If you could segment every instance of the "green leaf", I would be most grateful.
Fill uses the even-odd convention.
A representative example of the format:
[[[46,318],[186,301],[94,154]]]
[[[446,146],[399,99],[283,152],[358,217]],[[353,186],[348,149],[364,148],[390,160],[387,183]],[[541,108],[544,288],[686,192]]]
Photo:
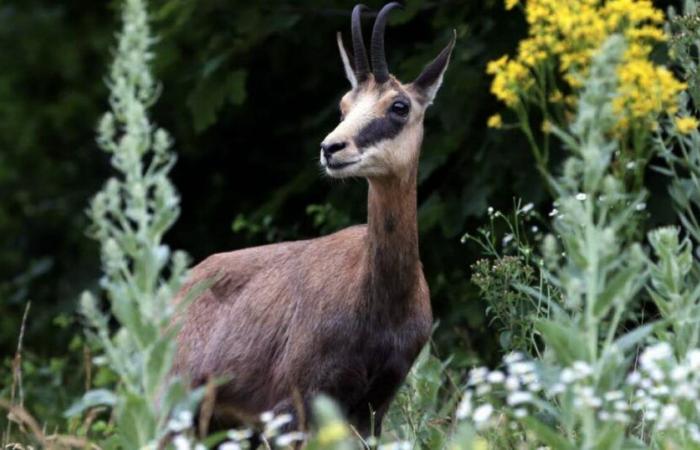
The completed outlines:
[[[167,377],[172,367],[175,351],[175,341],[168,336],[163,336],[150,347],[146,354],[144,370],[144,381],[146,392],[149,398],[154,398],[157,391]]]
[[[113,406],[116,402],[116,397],[114,393],[106,389],[98,389],[94,390],[91,390],[85,393],[82,398],[72,404],[70,408],[64,412],[63,416],[68,418],[77,416],[81,414],[86,410],[99,405]]]
[[[553,449],[562,450],[575,450],[576,447],[563,437],[561,433],[542,423],[537,419],[533,417],[526,417],[520,420],[525,426],[525,427],[531,431],[544,443]]]
[[[142,448],[156,437],[156,425],[154,419],[155,415],[150,409],[148,401],[145,397],[125,392],[122,392],[119,397],[126,400],[120,405],[117,416],[117,422],[119,426],[117,430],[123,448],[136,449]]]
[[[202,79],[190,94],[187,99],[187,105],[193,116],[194,126],[196,131],[201,132],[216,122],[217,114],[227,100],[234,105],[240,105],[245,101],[246,97],[245,85],[247,76],[247,72],[241,69],[231,72],[223,81],[218,77],[213,76],[209,78]]]
[[[613,344],[623,353],[637,345],[649,335],[653,331],[657,324],[658,323],[650,323],[638,327],[618,338]]]
[[[596,299],[593,312],[596,317],[602,318],[607,314],[613,302],[625,294],[623,293],[639,274],[640,270],[638,266],[630,266],[618,272],[607,284],[605,289]]]
[[[556,322],[552,320],[542,319],[536,322],[535,327],[541,334],[547,346],[553,350],[558,357],[559,361],[564,364],[569,364],[579,360],[588,361],[588,355],[584,338],[574,325],[567,320],[563,320],[563,316],[560,316],[560,320]]]

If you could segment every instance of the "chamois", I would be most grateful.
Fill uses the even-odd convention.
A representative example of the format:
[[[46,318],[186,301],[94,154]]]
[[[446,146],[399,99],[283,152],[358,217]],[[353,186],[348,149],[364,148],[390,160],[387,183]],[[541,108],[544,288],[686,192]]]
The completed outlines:
[[[345,72],[352,88],[340,100],[341,122],[321,143],[320,164],[331,178],[364,177],[368,182],[368,224],[353,226],[317,239],[280,243],[212,255],[196,266],[175,301],[180,301],[191,288],[207,279],[214,282],[183,310],[174,371],[200,385],[210,378],[224,377],[228,380],[216,390],[216,408],[252,417],[269,410],[294,416],[293,427],[305,427],[310,401],[321,393],[336,399],[349,420],[361,434],[380,433],[382,419],[392,399],[431,332],[432,318],[429,291],[419,258],[416,185],[425,109],[431,104],[442,81],[455,41],[455,35],[441,53],[410,84],[404,84],[388,72],[384,46],[384,32],[388,14],[398,3],[385,4],[376,17],[371,36],[371,70],[364,44],[360,20],[364,5],[356,5],[351,15],[352,61],[338,32],[337,41]]]

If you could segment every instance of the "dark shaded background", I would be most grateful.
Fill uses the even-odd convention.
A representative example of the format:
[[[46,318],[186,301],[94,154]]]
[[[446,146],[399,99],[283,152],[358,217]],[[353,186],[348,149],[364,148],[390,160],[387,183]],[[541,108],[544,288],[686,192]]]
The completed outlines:
[[[349,36],[349,14],[354,2],[341,1],[152,0],[153,29],[161,37],[156,46],[155,71],[163,86],[163,94],[153,111],[154,120],[173,133],[180,158],[172,177],[182,196],[182,217],[167,238],[170,245],[186,250],[196,261],[211,253],[281,240],[311,237],[366,220],[365,181],[337,182],[321,176],[317,161],[319,141],[338,123],[338,100],[348,87],[334,41],[337,29]],[[107,105],[106,75],[118,22],[118,3],[102,1],[8,0],[0,3],[0,293],[0,356],[14,352],[23,309],[28,300],[33,301],[25,344],[27,351],[43,357],[65,353],[71,336],[80,330],[74,311],[80,291],[95,288],[100,271],[96,244],[85,236],[85,206],[110,173],[108,158],[94,143],[94,126]],[[435,334],[443,356],[454,353],[457,363],[495,357],[498,336],[487,328],[484,307],[469,280],[469,266],[479,255],[477,248],[460,244],[460,236],[482,224],[488,205],[509,211],[516,197],[533,202],[546,212],[549,202],[523,138],[515,131],[486,129],[487,116],[502,109],[490,94],[485,63],[515,49],[525,30],[522,13],[504,11],[501,1],[406,1],[404,10],[395,14],[387,33],[387,49],[391,70],[407,82],[446,44],[453,28],[460,36],[441,91],[427,118],[419,186],[421,253],[431,289],[436,318],[441,322]],[[382,2],[367,0],[367,4],[376,11]]]

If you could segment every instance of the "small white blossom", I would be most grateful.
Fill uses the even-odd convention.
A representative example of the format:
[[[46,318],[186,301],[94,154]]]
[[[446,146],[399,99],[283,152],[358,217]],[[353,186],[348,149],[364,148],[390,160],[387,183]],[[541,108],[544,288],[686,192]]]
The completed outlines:
[[[587,199],[587,194],[585,193],[579,193],[575,195],[576,200],[583,201]]]
[[[275,442],[277,446],[281,447],[285,447],[295,442],[300,442],[305,441],[306,437],[305,433],[297,431],[286,433],[276,438]]]
[[[498,384],[502,383],[505,379],[505,375],[500,371],[492,371],[487,377],[487,381],[492,384]]]
[[[512,406],[531,402],[534,396],[529,392],[523,391],[517,391],[508,395],[507,400],[508,405]]]
[[[188,438],[180,434],[178,434],[178,435],[174,437],[172,441],[173,445],[175,448],[175,450],[190,450],[191,448],[191,444]]]
[[[466,391],[460,402],[456,411],[456,415],[458,419],[462,420],[467,418],[471,415],[472,411],[472,395],[471,391]]]
[[[494,410],[492,404],[485,403],[476,408],[473,415],[473,419],[476,425],[483,425],[491,416]]]
[[[218,450],[241,450],[241,445],[235,442],[229,441],[224,443],[223,443],[218,446]]]

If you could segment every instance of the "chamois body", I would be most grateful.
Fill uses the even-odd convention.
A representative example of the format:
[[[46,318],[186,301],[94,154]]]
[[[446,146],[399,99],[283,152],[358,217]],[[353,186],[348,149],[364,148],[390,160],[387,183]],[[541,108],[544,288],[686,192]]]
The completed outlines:
[[[372,34],[372,70],[371,74],[360,26],[361,4],[352,12],[353,64],[338,34],[339,49],[347,77],[353,88],[340,100],[341,122],[321,143],[320,163],[331,178],[364,177],[368,182],[368,225],[351,227],[317,239],[269,245],[213,255],[195,267],[176,301],[201,282],[214,282],[183,311],[174,372],[187,376],[195,385],[224,376],[228,381],[216,391],[216,416],[220,425],[227,426],[232,419],[251,418],[266,410],[291,413],[296,420],[290,427],[304,427],[311,399],[322,393],[335,399],[361,434],[380,433],[382,419],[395,393],[430,334],[432,318],[428,288],[419,258],[416,195],[417,175],[425,110],[433,101],[450,58],[455,39],[409,84],[403,84],[388,72],[384,50],[384,31],[389,11],[400,5],[390,2],[377,15]]]
[[[215,376],[228,375],[233,378],[217,392],[217,403],[232,406],[246,416],[269,410],[295,412],[294,391],[298,392],[305,403],[315,395],[325,393],[338,401],[361,433],[368,434],[370,427],[370,407],[377,412],[378,427],[390,401],[430,334],[432,319],[428,289],[417,254],[417,240],[414,212],[413,224],[402,221],[409,218],[405,211],[383,211],[378,204],[369,225],[351,227],[322,238],[263,246],[210,256],[195,268],[188,285],[210,278],[218,281],[191,305],[179,337],[180,347],[176,370],[185,373],[198,383]],[[403,202],[392,206],[397,210],[403,208]]]

